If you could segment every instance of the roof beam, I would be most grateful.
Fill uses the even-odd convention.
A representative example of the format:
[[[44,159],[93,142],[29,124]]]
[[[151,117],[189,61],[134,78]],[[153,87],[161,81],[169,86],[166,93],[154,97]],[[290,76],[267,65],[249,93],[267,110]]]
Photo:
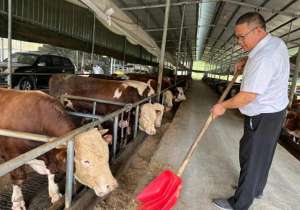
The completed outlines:
[[[264,11],[273,13],[280,14],[287,16],[294,17],[298,17],[299,19],[300,15],[299,14],[291,12],[287,12],[283,10],[280,9],[280,10],[273,9],[262,6],[258,6],[254,4],[247,3],[235,0],[220,0],[229,3],[236,4],[242,6],[251,8],[255,9],[259,11]]]
[[[224,2],[220,2],[218,6],[217,10],[213,19],[213,20],[212,24],[215,25],[216,25],[219,20],[221,16],[221,14],[225,4]],[[210,28],[209,31],[206,41],[205,46],[207,45],[214,29],[215,28]]]
[[[234,11],[231,16],[227,22],[225,26],[226,28],[223,28],[222,32],[220,33],[216,41],[214,42],[213,47],[216,45],[220,38],[224,33],[226,30],[226,29],[232,20],[237,13],[241,7],[241,5],[239,5]],[[242,0],[243,3],[244,0]]]
[[[232,33],[232,34],[224,43],[221,47],[223,47],[231,40],[234,35],[234,33]],[[270,0],[265,0],[260,6],[260,7],[264,7]]]
[[[273,13],[280,14],[293,17],[300,17],[300,15],[296,13],[273,9],[262,6],[263,5],[258,6],[254,4],[248,3],[242,1],[234,0],[214,0],[217,1],[234,4],[255,9],[257,10],[269,12]],[[163,4],[157,4],[153,5],[149,5],[130,7],[126,7],[120,9],[124,11],[140,10],[156,8],[163,8],[167,5]],[[172,3],[171,6],[177,6],[190,5],[202,3],[209,3],[214,1],[208,1],[198,0],[196,1],[187,1],[176,3]]]
[[[202,27],[206,26],[207,27],[215,27],[218,25],[208,24],[204,24],[203,25],[199,25],[199,26],[196,25],[192,25],[184,26],[183,29],[187,29],[191,28]],[[149,29],[144,29],[145,31],[150,32],[163,31],[163,28],[153,28]],[[182,28],[178,27],[172,27],[168,28],[168,30],[179,30]]]
[[[166,4],[157,4],[153,5],[146,5],[142,6],[128,7],[121,8],[121,10],[125,11],[140,10],[148,9],[159,8],[165,8]],[[202,3],[202,1],[186,1],[182,2],[176,3],[171,3],[170,7],[175,6],[192,5],[200,3]]]

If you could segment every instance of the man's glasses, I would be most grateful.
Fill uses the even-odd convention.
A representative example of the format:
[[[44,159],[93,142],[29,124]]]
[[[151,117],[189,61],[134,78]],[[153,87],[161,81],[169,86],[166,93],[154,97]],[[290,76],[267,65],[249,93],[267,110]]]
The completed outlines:
[[[238,41],[244,41],[249,34],[254,31],[257,27],[256,27],[252,29],[245,34],[243,35],[235,36],[235,39]]]

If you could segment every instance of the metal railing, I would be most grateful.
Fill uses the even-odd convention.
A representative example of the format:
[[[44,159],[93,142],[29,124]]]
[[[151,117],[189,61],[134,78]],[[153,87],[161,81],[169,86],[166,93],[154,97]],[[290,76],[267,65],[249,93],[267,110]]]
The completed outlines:
[[[118,116],[129,109],[136,108],[135,122],[134,131],[134,138],[136,137],[138,122],[139,108],[141,104],[150,101],[159,95],[157,93],[132,104],[121,104],[125,106],[124,107],[102,117],[97,116],[93,114],[95,120],[71,131],[61,137],[50,137],[43,135],[29,133],[23,132],[12,131],[4,129],[0,129],[0,135],[3,136],[18,138],[30,140],[43,142],[47,142],[17,157],[5,162],[0,165],[0,177],[14,170],[32,160],[62,145],[67,144],[67,158],[65,194],[65,208],[70,208],[72,200],[73,181],[74,161],[74,142],[75,136],[92,128],[100,125],[104,122],[109,120],[114,119],[114,130],[117,130],[118,124]],[[185,81],[183,80],[178,82],[177,81],[177,85],[173,85],[161,91],[162,94],[169,89],[174,87]],[[116,102],[94,99],[94,103],[101,102],[114,103]],[[113,143],[114,147],[116,147],[117,141],[116,138]],[[83,99],[85,97],[69,96],[71,97]],[[93,101],[90,97],[85,99]]]

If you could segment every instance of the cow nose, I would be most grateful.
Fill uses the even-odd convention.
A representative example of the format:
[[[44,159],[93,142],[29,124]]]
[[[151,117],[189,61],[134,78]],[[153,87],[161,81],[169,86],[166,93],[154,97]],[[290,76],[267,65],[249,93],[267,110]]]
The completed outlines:
[[[150,135],[155,135],[156,133],[156,131],[154,130],[152,130],[150,131],[149,132]]]
[[[118,185],[117,183],[112,183],[114,184],[106,185],[106,190],[109,192],[115,189]]]

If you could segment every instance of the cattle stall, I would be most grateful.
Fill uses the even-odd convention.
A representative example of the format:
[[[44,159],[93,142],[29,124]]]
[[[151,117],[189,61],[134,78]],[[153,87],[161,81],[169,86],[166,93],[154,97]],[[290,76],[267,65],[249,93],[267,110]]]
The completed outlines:
[[[88,113],[68,112],[69,115],[80,117],[89,118],[93,120],[92,122],[84,125],[83,126],[72,131],[70,135],[66,135],[61,141],[60,138],[49,137],[41,135],[18,132],[2,129],[1,128],[0,132],[2,136],[7,136],[25,139],[32,141],[36,141],[45,143],[47,144],[42,145],[43,148],[37,148],[7,162],[0,166],[0,170],[3,175],[28,162],[27,159],[33,159],[38,156],[47,152],[50,150],[69,141],[68,144],[67,155],[68,159],[67,164],[66,193],[65,204],[66,206],[71,205],[71,197],[73,196],[67,194],[72,192],[72,184],[70,183],[73,180],[72,175],[73,166],[72,166],[74,155],[72,156],[73,151],[71,142],[73,137],[84,131],[97,125],[98,126],[108,120],[114,119],[113,126],[114,131],[113,134],[113,139],[112,144],[113,146],[111,150],[112,156],[112,160],[116,161],[117,157],[117,149],[118,135],[118,119],[122,119],[124,112],[128,112],[133,109],[136,110],[134,130],[134,134],[133,137],[135,138],[137,134],[139,113],[139,107],[146,102],[153,100],[152,98],[157,98],[157,93],[133,104],[129,104],[119,103],[114,101],[100,100],[99,99],[82,97],[77,96],[65,95],[61,97],[62,105],[65,100],[83,100],[88,101],[93,104],[93,113],[89,114]],[[97,103],[102,103],[114,105],[117,105],[124,108],[119,109],[116,111],[107,115],[103,116],[96,115],[96,107]],[[162,91],[162,94],[170,88],[174,88],[172,86]],[[123,136],[123,127],[121,130],[121,139]],[[56,141],[56,145],[52,145],[52,143],[46,143]],[[42,185],[35,184],[37,188]],[[60,201],[60,206],[64,203]],[[34,192],[34,188],[30,190]],[[5,199],[4,201],[1,203],[5,203]],[[0,208],[6,208],[5,206]],[[38,183],[37,181],[34,183]],[[25,193],[27,192],[25,189]],[[9,204],[5,204],[9,206]]]

